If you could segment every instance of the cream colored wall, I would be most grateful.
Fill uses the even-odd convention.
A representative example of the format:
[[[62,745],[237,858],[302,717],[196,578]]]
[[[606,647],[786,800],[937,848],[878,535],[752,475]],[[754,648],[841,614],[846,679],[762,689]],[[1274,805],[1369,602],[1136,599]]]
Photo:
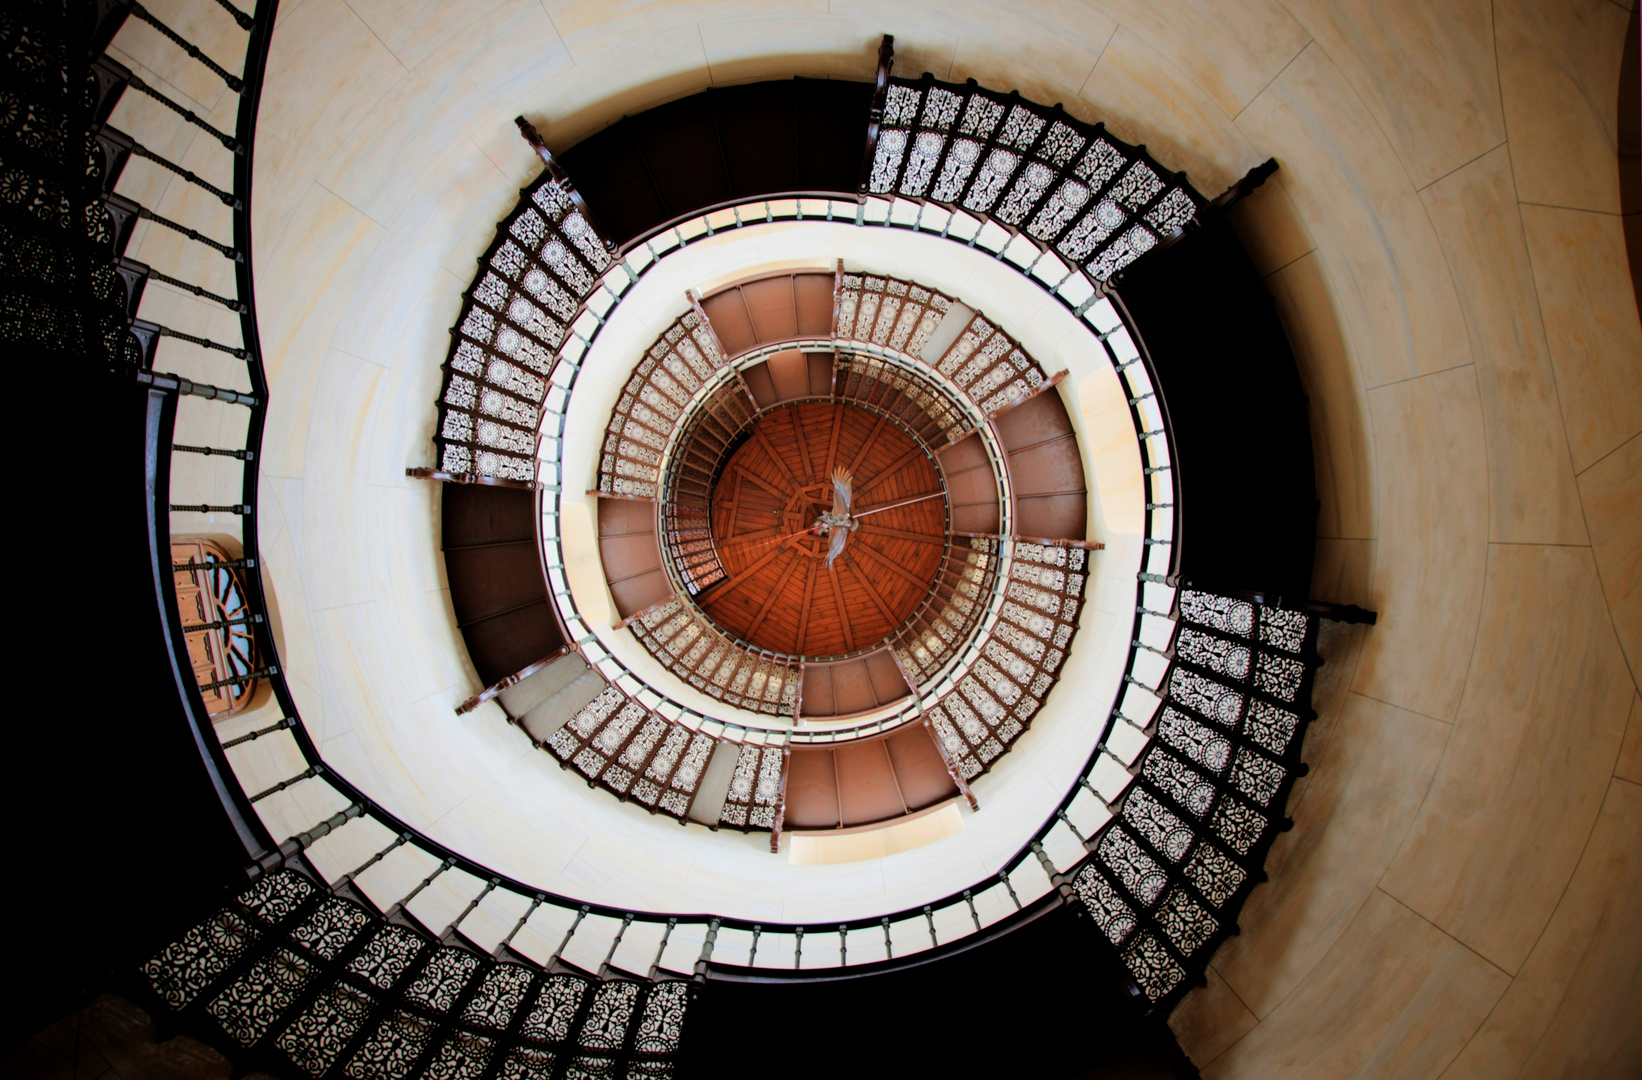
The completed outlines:
[[[1641,1066],[1642,898],[1642,334],[1626,274],[1614,155],[1619,54],[1629,6],[1608,0],[1110,0],[1076,3],[474,3],[300,0],[283,8],[257,142],[256,255],[263,338],[275,384],[261,526],[304,715],[332,754],[382,714],[366,687],[394,684],[396,721],[441,726],[474,683],[451,624],[437,552],[436,493],[401,476],[404,465],[426,463],[443,336],[490,231],[535,168],[509,120],[522,111],[560,148],[624,113],[716,83],[803,73],[866,78],[880,32],[896,33],[902,71],[981,80],[1106,122],[1212,192],[1270,154],[1283,169],[1234,216],[1280,307],[1311,398],[1321,504],[1316,595],[1378,608],[1377,628],[1330,627],[1307,758],[1314,767],[1290,800],[1296,827],[1280,839],[1234,938],[1172,1023],[1208,1077],[1626,1075]],[[218,117],[232,106],[136,30],[120,45]],[[430,792],[413,820],[424,827],[461,811],[469,790]],[[211,149],[178,127],[175,150],[202,162]],[[168,200],[190,198],[164,176],[137,177]],[[151,236],[138,254],[159,264],[176,246]]]

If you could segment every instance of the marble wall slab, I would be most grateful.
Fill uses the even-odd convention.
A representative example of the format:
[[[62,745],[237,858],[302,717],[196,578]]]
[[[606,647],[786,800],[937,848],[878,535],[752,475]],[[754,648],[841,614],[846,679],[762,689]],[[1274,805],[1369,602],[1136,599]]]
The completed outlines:
[[[1485,441],[1479,395],[1473,369],[1469,366],[1383,387],[1369,392],[1377,456],[1378,544],[1373,608],[1380,613],[1374,632],[1367,636],[1354,687],[1359,693],[1442,720],[1453,719],[1470,663],[1482,597],[1486,557],[1487,493]]]
[[[1635,437],[1589,468],[1579,478],[1580,492],[1606,605],[1630,666],[1632,678],[1642,686],[1642,438]]]
[[[1508,976],[1377,889],[1314,970],[1272,1014],[1202,1071],[1207,1080],[1307,1078],[1326,1076],[1387,1076],[1436,1077],[1452,1061],[1507,988]]]
[[[1501,145],[1424,189],[1421,193],[1448,258],[1465,317],[1475,363],[1487,438],[1489,477],[1490,541],[1581,544],[1587,542],[1558,396],[1558,383],[1551,364],[1512,178],[1510,149]]]
[[[1511,985],[1445,1076],[1459,1080],[1500,1077],[1617,1076],[1633,1073],[1642,1056],[1642,982],[1637,979],[1637,957],[1642,951],[1642,786],[1616,778],[1608,787],[1595,827],[1555,912]]]
[[[1544,927],[1575,866],[1606,791],[1635,690],[1606,614],[1594,560],[1587,548],[1490,545],[1485,596],[1475,650],[1451,741],[1416,822],[1381,887],[1507,972],[1516,972]]]
[[[1342,284],[1337,297],[1366,384],[1370,387],[1467,364],[1472,359],[1454,286],[1429,219],[1394,151],[1332,58],[1313,42],[1236,118],[1240,130],[1284,165],[1283,183],[1320,248],[1331,279]]]
[[[1634,292],[1628,284],[1629,268],[1621,222],[1616,215],[1537,205],[1523,205],[1522,216],[1575,470],[1579,473],[1642,430],[1642,332]]]
[[[1439,5],[1415,0],[1286,0],[1289,8],[1315,40],[1338,65],[1395,148],[1413,186],[1419,189],[1505,141],[1495,56],[1490,0],[1453,0]]]
[[[1628,15],[1625,7],[1607,0],[1498,0],[1494,7],[1500,90],[1507,131],[1515,153],[1516,182],[1524,202],[1617,213],[1620,209],[1616,155],[1619,70]]]

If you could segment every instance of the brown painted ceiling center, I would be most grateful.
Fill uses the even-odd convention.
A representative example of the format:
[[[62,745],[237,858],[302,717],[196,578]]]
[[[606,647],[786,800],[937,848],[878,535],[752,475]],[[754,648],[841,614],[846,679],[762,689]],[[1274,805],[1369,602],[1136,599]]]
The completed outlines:
[[[824,565],[827,539],[804,531],[832,504],[830,476],[835,465],[847,467],[855,478],[854,511],[857,516],[908,499],[945,491],[940,475],[922,445],[892,421],[871,411],[842,403],[806,401],[762,415],[714,485],[711,502],[713,533],[727,578],[698,597],[700,607],[726,631],[763,649],[809,657],[830,657],[876,646],[903,624],[925,598],[940,565],[945,542],[947,499],[932,499],[871,514],[859,524],[831,571]]]

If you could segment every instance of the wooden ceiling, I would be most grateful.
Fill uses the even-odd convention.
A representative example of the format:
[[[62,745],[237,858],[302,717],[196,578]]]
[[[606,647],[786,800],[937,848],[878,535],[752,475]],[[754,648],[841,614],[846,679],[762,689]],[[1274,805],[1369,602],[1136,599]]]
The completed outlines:
[[[830,475],[835,464],[847,466],[855,477],[855,513],[944,490],[939,473],[924,449],[896,425],[866,410],[838,402],[799,403],[765,413],[732,456],[712,493],[713,534],[727,578],[697,598],[704,611],[729,633],[766,649],[809,657],[836,656],[877,645],[901,625],[925,597],[941,563],[947,528],[947,505],[944,497],[874,514],[861,523],[830,572],[823,563],[827,540],[812,534],[788,535],[810,526],[831,503]]]

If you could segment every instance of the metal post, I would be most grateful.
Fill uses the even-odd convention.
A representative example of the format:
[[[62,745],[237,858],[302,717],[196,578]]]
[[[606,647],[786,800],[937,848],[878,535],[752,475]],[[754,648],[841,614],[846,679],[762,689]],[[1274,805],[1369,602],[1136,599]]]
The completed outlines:
[[[284,790],[292,785],[313,777],[319,773],[319,766],[311,766],[301,773],[280,782],[250,797],[249,801],[253,804],[271,795]]]
[[[721,923],[719,917],[714,917],[709,922],[702,949],[694,968],[694,975],[697,982],[704,981],[716,943],[716,939]]]
[[[621,926],[610,946],[604,959],[599,968],[597,977],[601,979],[607,978],[611,967],[611,961],[624,936],[626,931],[634,919],[633,913],[626,913],[623,918]]]
[[[221,745],[224,750],[259,738],[264,735],[280,730],[294,727],[296,723],[295,718],[287,717],[273,724],[227,741]]]
[[[551,967],[560,957],[580,923],[587,914],[589,909],[588,905],[584,904],[580,907],[572,924],[565,934],[558,947],[553,953],[544,967]]]
[[[323,837],[339,828],[348,821],[361,815],[365,808],[363,803],[357,802],[301,833],[294,835],[281,844],[277,850],[267,854],[247,868],[247,876],[253,880],[282,866]]]
[[[453,859],[447,858],[442,862],[407,895],[401,900],[395,903],[384,915],[384,921],[390,921],[406,908],[408,904],[438,876],[455,864]]]
[[[499,943],[492,953],[493,958],[499,959],[510,944],[518,932],[522,929],[536,909],[543,903],[545,898],[542,894],[538,893],[526,911],[518,920],[510,931]]]
[[[394,850],[408,842],[410,838],[410,833],[401,833],[388,845],[365,862],[343,876],[331,885],[333,892],[349,884],[362,873],[379,862]]]
[[[678,921],[676,917],[670,917],[667,922],[663,937],[659,946],[655,959],[649,969],[648,976],[652,980],[656,979],[660,969],[660,963],[665,951],[672,932],[676,926]]]
[[[447,942],[456,931],[460,924],[499,883],[499,879],[491,878],[482,891],[474,897],[458,916],[451,922],[439,936],[441,942]]]

